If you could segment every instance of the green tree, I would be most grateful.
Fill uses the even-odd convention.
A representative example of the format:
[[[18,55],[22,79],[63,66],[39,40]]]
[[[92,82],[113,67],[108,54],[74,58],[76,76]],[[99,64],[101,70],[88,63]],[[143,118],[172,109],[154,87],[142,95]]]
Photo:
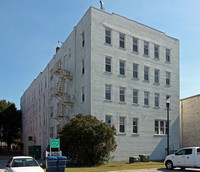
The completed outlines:
[[[115,138],[116,132],[115,126],[109,127],[106,123],[101,120],[100,122],[96,117],[89,115],[78,114],[78,115],[70,120],[70,122],[63,127],[60,132],[61,148],[63,152],[64,155],[66,155],[71,165],[76,165],[80,166],[89,165],[98,165],[110,159],[110,153],[115,150],[117,146]]]
[[[21,124],[21,120],[22,116],[21,111],[17,110],[14,103],[7,102],[6,100],[0,100],[0,136],[0,140],[6,142],[8,146],[8,150],[10,150],[10,147],[12,143],[15,143],[15,139],[16,140],[20,138]]]

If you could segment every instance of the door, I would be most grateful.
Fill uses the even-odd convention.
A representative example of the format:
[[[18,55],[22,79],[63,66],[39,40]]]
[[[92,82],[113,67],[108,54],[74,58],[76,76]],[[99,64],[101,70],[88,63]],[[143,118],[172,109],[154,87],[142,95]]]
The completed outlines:
[[[194,156],[195,154],[194,149],[190,148],[191,149],[185,149],[185,166],[190,167],[194,167],[195,163],[194,165]]]
[[[183,149],[179,150],[175,155],[174,160],[174,166],[186,166],[184,165],[185,163],[185,149]]]

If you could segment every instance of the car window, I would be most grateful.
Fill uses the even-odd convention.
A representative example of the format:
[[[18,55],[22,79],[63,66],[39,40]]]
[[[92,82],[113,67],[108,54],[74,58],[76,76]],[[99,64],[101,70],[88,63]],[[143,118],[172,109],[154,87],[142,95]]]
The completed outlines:
[[[185,149],[185,155],[189,155],[192,154],[192,149]]]
[[[181,149],[183,150],[178,151],[176,155],[185,155],[185,149]]]
[[[200,148],[198,148],[197,151],[197,155],[200,155]]]
[[[34,159],[30,158],[21,158],[17,159],[14,159],[12,163],[12,167],[17,167],[32,166],[39,166],[39,165]]]

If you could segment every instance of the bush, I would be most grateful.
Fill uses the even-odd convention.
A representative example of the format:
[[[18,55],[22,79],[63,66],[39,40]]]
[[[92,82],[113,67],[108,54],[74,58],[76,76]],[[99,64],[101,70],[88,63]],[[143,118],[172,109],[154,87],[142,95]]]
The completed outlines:
[[[116,135],[116,130],[114,124],[111,128],[104,122],[102,120],[100,121],[95,117],[88,115],[78,114],[77,116],[71,119],[69,123],[64,126],[60,132],[61,148],[61,149],[63,153],[68,159],[70,164],[73,165],[83,166],[86,165],[88,166],[93,165],[97,165],[101,164],[106,161],[108,161],[110,157],[110,153],[116,149],[116,143],[114,135]]]

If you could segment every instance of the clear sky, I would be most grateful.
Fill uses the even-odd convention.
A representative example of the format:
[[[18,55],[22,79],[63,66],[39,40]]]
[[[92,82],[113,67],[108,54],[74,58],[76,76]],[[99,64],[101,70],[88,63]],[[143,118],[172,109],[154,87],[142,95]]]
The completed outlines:
[[[56,46],[59,46],[58,41],[65,41],[68,36],[90,6],[100,8],[99,0],[13,0],[0,0],[0,100],[5,99],[16,104],[17,108],[20,109],[20,98],[31,83],[46,66],[55,53]],[[200,0],[103,0],[105,11],[112,13],[116,13],[156,29],[164,32],[168,35],[176,38],[180,40],[180,98],[192,96],[200,93],[200,57],[199,53],[200,47]]]

